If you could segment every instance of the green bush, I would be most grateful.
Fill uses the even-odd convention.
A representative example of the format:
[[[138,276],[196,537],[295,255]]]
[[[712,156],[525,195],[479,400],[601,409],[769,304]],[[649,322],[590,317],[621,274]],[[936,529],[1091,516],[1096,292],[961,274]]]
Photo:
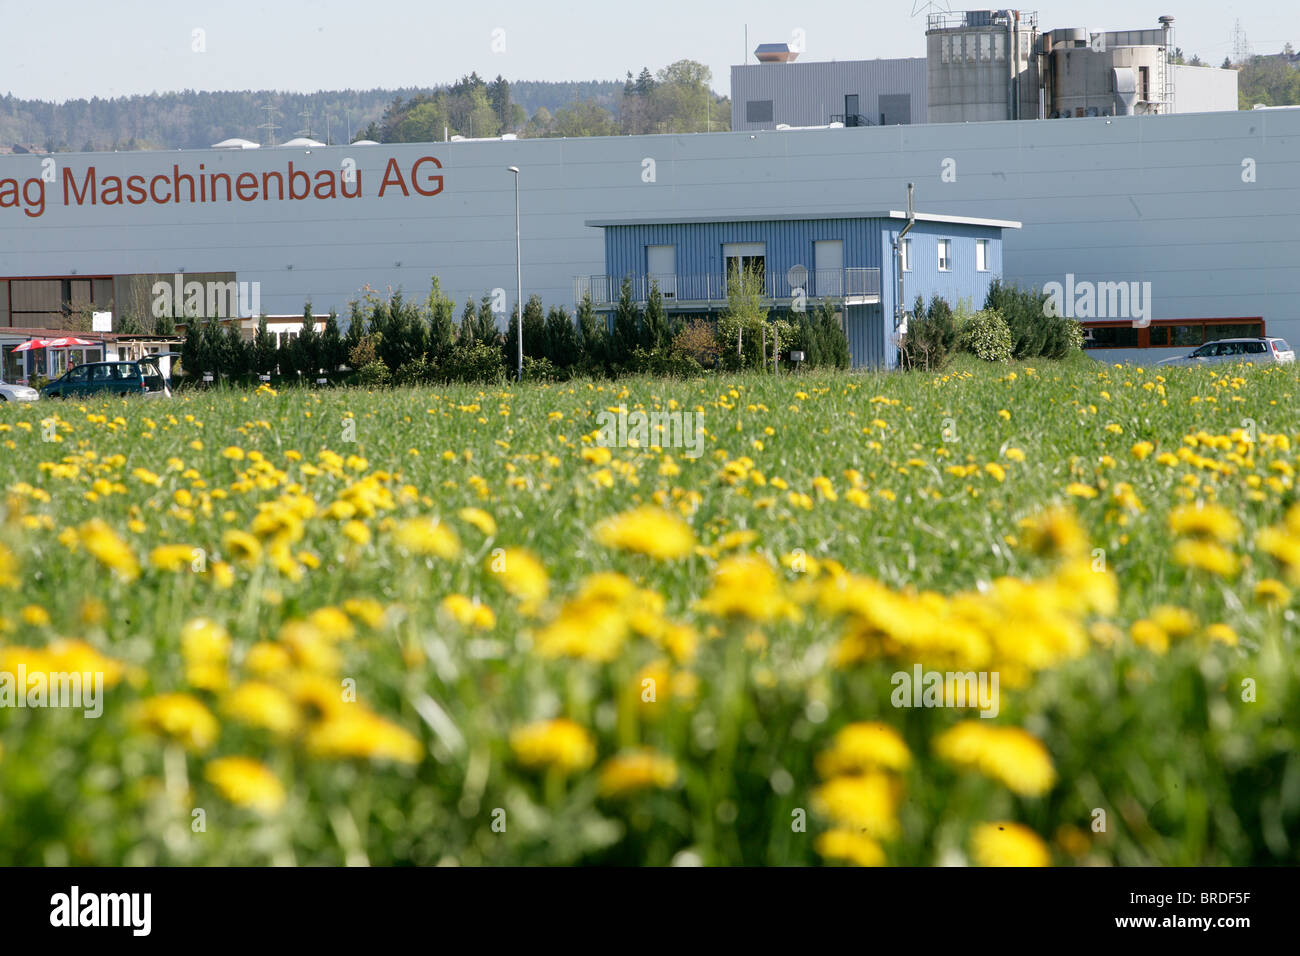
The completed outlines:
[[[361,367],[358,373],[358,383],[365,387],[375,387],[387,385],[391,382],[391,375],[386,365],[381,361],[375,360]]]
[[[985,361],[1005,363],[1011,359],[1012,347],[1010,330],[1005,320],[997,310],[982,310],[971,317],[962,325],[959,335],[959,347],[961,351],[968,352]]]
[[[451,381],[491,384],[498,384],[504,381],[506,372],[500,348],[494,345],[481,342],[470,346],[456,346],[447,365],[447,374]]]

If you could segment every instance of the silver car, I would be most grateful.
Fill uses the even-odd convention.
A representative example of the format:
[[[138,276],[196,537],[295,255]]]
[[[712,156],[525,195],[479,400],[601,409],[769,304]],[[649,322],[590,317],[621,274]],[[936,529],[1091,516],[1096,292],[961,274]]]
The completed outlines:
[[[1284,339],[1273,337],[1222,339],[1207,343],[1187,355],[1168,358],[1156,363],[1161,366],[1194,366],[1240,362],[1251,362],[1256,364],[1279,363],[1291,363],[1295,361],[1295,353]]]
[[[39,397],[37,390],[21,384],[4,382],[0,379],[0,403],[7,402],[25,402],[36,401]]]

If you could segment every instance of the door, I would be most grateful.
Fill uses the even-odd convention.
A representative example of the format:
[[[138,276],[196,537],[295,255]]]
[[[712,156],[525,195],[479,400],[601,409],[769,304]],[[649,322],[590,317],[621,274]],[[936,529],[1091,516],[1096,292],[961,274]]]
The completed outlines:
[[[859,95],[855,94],[845,95],[845,127],[854,127],[858,125],[858,116],[860,112],[859,105]]]
[[[651,280],[657,283],[660,292],[665,299],[676,298],[677,280],[675,266],[675,245],[652,245],[647,247],[647,272]]]
[[[820,296],[840,296],[844,295],[843,276],[843,240],[821,240],[814,242],[814,271],[813,294]]]
[[[765,243],[757,243],[727,243],[723,245],[724,271],[724,293],[732,276],[747,270],[759,279],[766,296]]]
[[[64,397],[74,396],[86,391],[90,366],[81,366],[72,369],[68,372],[59,387],[59,394]]]

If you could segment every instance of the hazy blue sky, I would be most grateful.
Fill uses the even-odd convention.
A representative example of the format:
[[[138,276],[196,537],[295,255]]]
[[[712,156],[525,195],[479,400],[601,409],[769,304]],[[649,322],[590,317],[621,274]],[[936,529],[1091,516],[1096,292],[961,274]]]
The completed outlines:
[[[913,17],[914,1],[868,2],[861,0],[622,0],[471,0],[226,0],[220,3],[185,0],[60,0],[54,3],[11,2],[3,3],[5,52],[0,62],[0,90],[21,97],[60,100],[191,88],[205,90],[264,88],[296,90],[436,85],[474,70],[489,78],[499,73],[512,80],[616,79],[645,65],[654,70],[682,57],[702,61],[712,69],[715,89],[729,93],[729,66],[743,61],[746,23],[750,50],[759,42],[789,41],[795,29],[806,37],[805,60],[850,59],[924,55],[924,16]],[[1218,65],[1230,51],[1237,18],[1256,52],[1276,52],[1289,40],[1300,47],[1300,7],[1295,0],[1249,0],[1234,6],[1216,0],[1091,0],[1087,2],[1044,2],[1037,6],[1043,29],[1068,26],[1110,30],[1155,27],[1159,14],[1175,15],[1176,45]],[[195,52],[194,30],[204,30],[205,52]],[[939,7],[966,9],[959,0]]]

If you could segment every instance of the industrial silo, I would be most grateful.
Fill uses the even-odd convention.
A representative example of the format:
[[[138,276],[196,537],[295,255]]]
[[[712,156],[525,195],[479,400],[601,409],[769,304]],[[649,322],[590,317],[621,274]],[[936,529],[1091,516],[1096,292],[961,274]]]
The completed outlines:
[[[928,17],[927,38],[928,122],[969,122],[1038,117],[1037,42],[1037,13],[1012,10],[975,10],[956,13],[935,13]]]

